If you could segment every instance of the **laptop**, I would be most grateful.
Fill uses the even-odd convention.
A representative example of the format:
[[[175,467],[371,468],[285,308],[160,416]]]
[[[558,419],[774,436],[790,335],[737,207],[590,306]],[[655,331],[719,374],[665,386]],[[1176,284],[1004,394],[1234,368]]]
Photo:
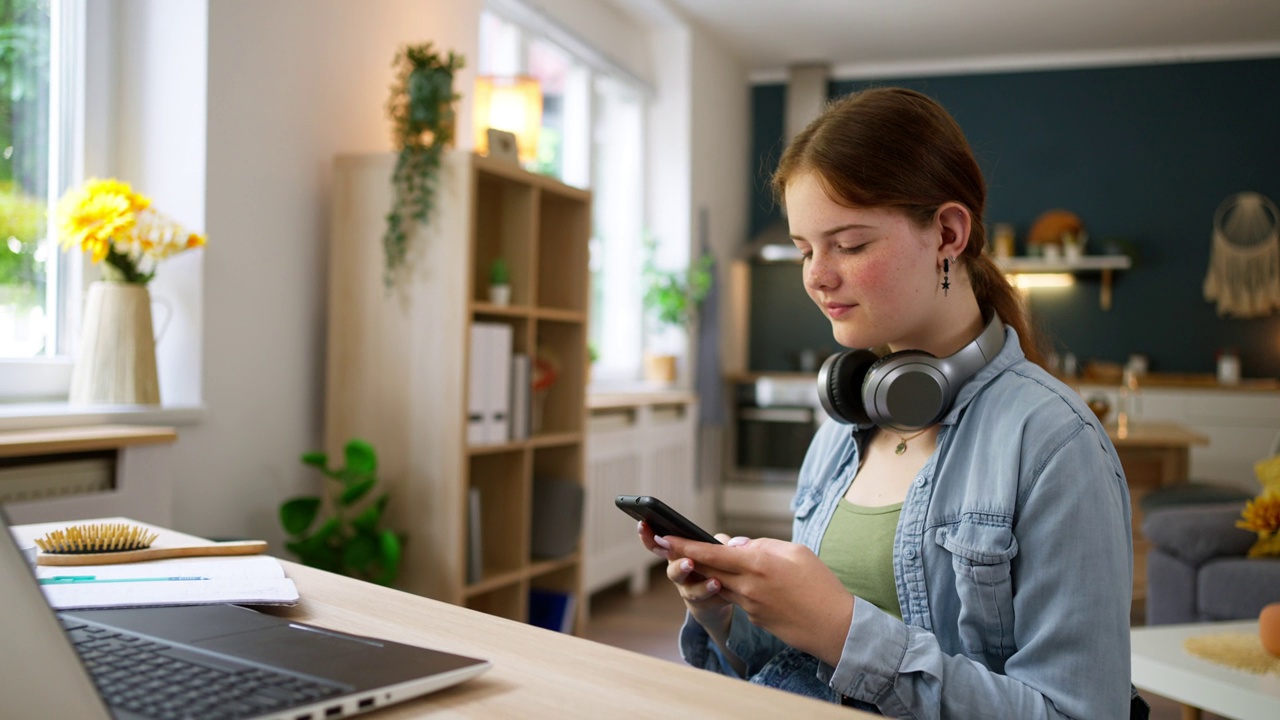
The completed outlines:
[[[31,563],[10,534],[8,519],[0,507],[0,650],[0,716],[9,720],[44,718],[262,718],[296,720],[327,720],[361,713],[427,694],[469,680],[490,668],[491,662],[385,640],[334,632],[232,605],[210,605],[53,612],[38,585]]]

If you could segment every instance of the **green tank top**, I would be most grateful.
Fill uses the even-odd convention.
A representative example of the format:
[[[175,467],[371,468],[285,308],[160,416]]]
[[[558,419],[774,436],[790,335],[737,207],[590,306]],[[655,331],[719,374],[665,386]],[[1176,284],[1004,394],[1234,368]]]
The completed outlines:
[[[818,556],[838,577],[849,592],[900,619],[901,615],[894,574],[892,553],[896,530],[903,503],[874,507],[857,505],[842,498],[824,533]]]

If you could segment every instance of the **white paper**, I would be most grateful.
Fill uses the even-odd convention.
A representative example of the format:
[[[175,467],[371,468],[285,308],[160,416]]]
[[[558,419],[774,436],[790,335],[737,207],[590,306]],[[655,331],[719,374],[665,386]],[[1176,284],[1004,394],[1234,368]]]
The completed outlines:
[[[292,580],[286,577],[282,565],[270,556],[248,556],[164,560],[114,565],[86,566],[37,566],[36,578],[47,581],[62,578],[54,583],[40,585],[50,604],[54,609],[69,609],[226,603],[249,604],[296,604],[300,597]]]
[[[298,590],[278,560],[266,555],[182,558],[96,566],[34,566],[37,580],[58,577],[92,577],[97,580],[148,579],[136,582],[68,582],[40,585],[54,609],[81,609],[115,607],[229,603],[295,605],[299,600]],[[159,536],[151,547],[178,547],[209,542],[203,539],[122,517],[113,517],[79,521],[14,526],[9,529],[21,548],[33,547],[34,539],[71,525],[108,524],[126,523],[155,531]],[[158,580],[172,577],[201,577],[209,580]]]

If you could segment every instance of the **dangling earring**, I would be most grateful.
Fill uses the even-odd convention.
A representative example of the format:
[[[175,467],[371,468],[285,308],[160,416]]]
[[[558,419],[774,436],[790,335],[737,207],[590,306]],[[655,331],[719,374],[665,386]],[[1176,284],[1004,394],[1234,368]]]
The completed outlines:
[[[948,291],[950,286],[949,277],[949,258],[944,258],[943,265],[944,275],[942,283],[942,288],[944,291],[944,297],[948,295]]]

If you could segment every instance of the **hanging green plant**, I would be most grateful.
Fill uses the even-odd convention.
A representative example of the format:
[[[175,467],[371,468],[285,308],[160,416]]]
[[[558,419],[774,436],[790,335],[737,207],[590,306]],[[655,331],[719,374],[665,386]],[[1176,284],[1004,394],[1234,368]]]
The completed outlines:
[[[444,150],[454,141],[455,117],[453,103],[462,96],[453,91],[454,74],[464,66],[464,58],[451,51],[445,57],[434,51],[432,43],[405,46],[397,53],[393,66],[397,68],[397,74],[387,106],[394,128],[394,140],[399,153],[392,179],[395,203],[386,217],[387,225],[383,240],[385,252],[384,283],[390,288],[407,256],[409,234],[415,225],[425,224],[433,207],[437,178]]]

